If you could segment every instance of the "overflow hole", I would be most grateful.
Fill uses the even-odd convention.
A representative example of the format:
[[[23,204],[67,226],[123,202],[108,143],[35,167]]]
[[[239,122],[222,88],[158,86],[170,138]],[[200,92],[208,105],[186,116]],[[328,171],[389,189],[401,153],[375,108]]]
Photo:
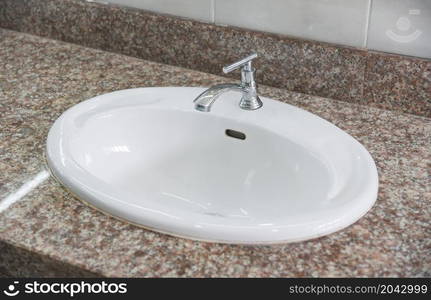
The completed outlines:
[[[244,140],[246,139],[246,135],[244,133],[237,131],[229,129],[226,129],[225,132],[226,135],[230,137],[242,140]]]

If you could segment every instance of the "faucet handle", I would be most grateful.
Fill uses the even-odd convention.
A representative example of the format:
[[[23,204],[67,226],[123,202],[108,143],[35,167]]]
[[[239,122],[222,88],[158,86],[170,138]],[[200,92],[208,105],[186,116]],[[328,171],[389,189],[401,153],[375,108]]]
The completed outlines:
[[[254,53],[250,55],[230,65],[223,67],[223,71],[225,74],[237,69],[241,67],[243,67],[248,71],[252,71],[252,68],[251,63],[253,59],[257,58],[257,53]]]

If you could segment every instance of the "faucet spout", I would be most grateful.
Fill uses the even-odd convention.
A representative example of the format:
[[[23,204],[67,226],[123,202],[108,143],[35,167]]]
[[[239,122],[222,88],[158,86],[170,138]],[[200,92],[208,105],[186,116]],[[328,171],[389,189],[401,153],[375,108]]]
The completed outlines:
[[[195,109],[199,111],[207,112],[211,111],[211,107],[217,98],[222,94],[228,91],[235,90],[242,92],[242,97],[239,103],[240,108],[247,110],[255,110],[260,108],[263,104],[258,95],[257,94],[257,84],[255,80],[255,74],[256,70],[252,67],[251,61],[258,56],[255,53],[243,59],[223,68],[223,73],[228,73],[241,67],[241,84],[223,84],[215,85],[206,90],[197,97],[194,101]]]
[[[213,104],[218,97],[222,94],[229,91],[236,90],[242,91],[243,89],[242,85],[236,84],[219,84],[213,86],[206,90],[197,97],[194,101],[195,109],[204,112],[209,112],[211,109],[212,104]]]

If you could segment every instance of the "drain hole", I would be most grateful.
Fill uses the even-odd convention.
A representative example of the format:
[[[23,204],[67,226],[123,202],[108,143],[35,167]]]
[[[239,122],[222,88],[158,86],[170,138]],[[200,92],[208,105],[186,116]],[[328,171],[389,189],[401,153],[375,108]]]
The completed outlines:
[[[244,133],[237,131],[229,129],[226,129],[225,132],[226,135],[230,137],[242,140],[244,140],[246,139],[246,135]]]

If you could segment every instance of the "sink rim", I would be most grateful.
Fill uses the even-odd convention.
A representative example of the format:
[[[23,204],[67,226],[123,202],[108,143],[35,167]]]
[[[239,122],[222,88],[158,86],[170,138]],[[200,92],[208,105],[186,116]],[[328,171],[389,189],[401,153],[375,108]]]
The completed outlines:
[[[72,107],[61,115],[54,123],[49,132],[46,147],[47,148],[46,155],[47,164],[54,178],[68,190],[84,203],[104,213],[113,217],[144,228],[163,233],[179,237],[203,241],[242,244],[272,244],[301,241],[319,237],[342,229],[352,224],[366,214],[376,201],[378,188],[378,176],[375,164],[371,156],[365,148],[351,136],[334,125],[323,119],[318,116],[296,107],[278,101],[263,97],[262,98],[265,104],[271,103],[275,103],[287,106],[311,115],[319,120],[327,123],[352,139],[352,141],[358,145],[360,150],[364,150],[364,157],[370,164],[371,170],[371,179],[368,194],[375,194],[367,197],[375,199],[366,201],[366,205],[362,204],[363,200],[357,203],[361,202],[360,208],[361,212],[354,217],[350,216],[344,216],[344,219],[340,219],[336,225],[329,226],[324,230],[317,232],[313,232],[308,235],[304,235],[300,238],[273,239],[267,240],[254,240],[222,239],[206,238],[198,235],[190,234],[182,234],[177,231],[165,230],[157,226],[152,226],[135,221],[128,217],[123,217],[113,212],[97,199],[94,193],[77,189],[77,182],[67,177],[62,171],[51,156],[53,150],[49,147],[50,141],[50,135],[52,138],[52,131],[58,123],[70,110],[75,108],[83,103],[89,103],[89,101],[97,102],[104,99],[107,95],[114,96],[125,93],[124,98],[129,93],[138,93],[144,90],[146,91],[160,89],[192,89],[198,93],[202,92],[203,88],[180,87],[155,87],[151,88],[143,88],[123,90],[97,96]],[[328,224],[333,218],[333,213],[326,217]],[[117,194],[111,191],[111,196]],[[190,100],[190,108],[192,109],[192,103]],[[312,222],[309,226],[316,226]],[[218,234],[222,234],[226,232],[225,230]],[[322,223],[321,219],[316,223]],[[120,108],[125,105],[119,105]],[[201,111],[196,113],[202,114]],[[187,228],[182,230],[187,231]]]

